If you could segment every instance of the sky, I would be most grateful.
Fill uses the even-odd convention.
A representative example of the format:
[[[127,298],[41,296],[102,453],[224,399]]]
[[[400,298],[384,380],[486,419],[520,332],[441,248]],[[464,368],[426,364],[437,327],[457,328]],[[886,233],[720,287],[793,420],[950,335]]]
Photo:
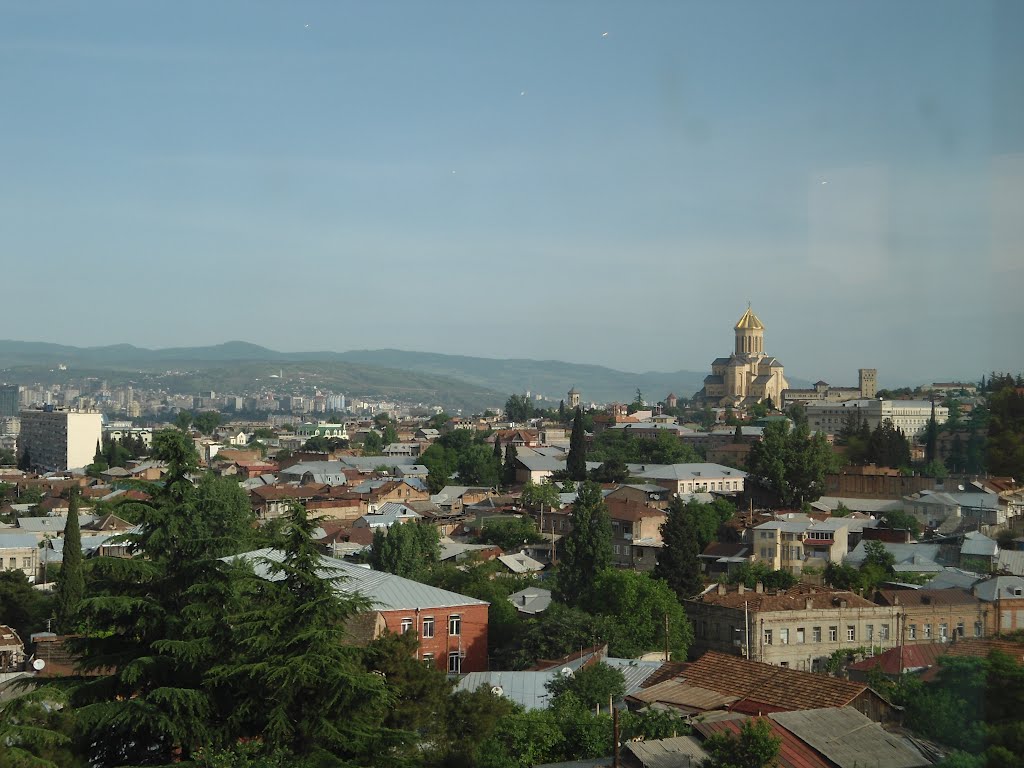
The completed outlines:
[[[2,338],[91,346],[124,342],[149,347],[205,345],[237,338],[285,351],[382,348],[593,363],[629,370],[703,370],[732,348],[732,327],[749,302],[766,326],[765,347],[793,376],[853,385],[858,367],[878,367],[880,386],[977,377],[990,369],[1024,371],[1024,89],[1024,3],[1013,0],[598,2],[594,0],[403,2],[18,2],[0,0],[0,270],[4,285]]]

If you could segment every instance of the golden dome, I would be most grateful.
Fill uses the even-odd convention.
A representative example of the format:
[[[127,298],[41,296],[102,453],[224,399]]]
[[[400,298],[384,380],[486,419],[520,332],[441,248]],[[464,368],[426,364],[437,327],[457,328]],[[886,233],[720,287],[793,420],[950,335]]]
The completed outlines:
[[[735,330],[764,330],[764,326],[748,305],[748,308],[735,326]]]

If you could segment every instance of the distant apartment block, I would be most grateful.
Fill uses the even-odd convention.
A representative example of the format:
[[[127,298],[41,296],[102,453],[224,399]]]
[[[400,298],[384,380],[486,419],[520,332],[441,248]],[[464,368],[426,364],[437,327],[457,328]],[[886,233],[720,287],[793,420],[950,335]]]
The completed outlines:
[[[13,417],[18,415],[20,407],[20,398],[19,387],[16,385],[0,385],[0,417]]]
[[[91,464],[102,435],[102,418],[100,413],[64,410],[53,408],[21,411],[21,425],[20,444],[22,453],[27,451],[33,465],[51,471],[62,471],[75,468],[81,468]]]

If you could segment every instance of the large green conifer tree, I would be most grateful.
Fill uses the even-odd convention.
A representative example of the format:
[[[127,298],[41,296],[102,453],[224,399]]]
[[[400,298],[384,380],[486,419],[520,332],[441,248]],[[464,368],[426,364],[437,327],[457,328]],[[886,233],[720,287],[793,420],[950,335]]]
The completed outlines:
[[[698,533],[696,521],[691,509],[680,499],[676,497],[669,506],[666,519],[661,528],[664,546],[658,551],[654,576],[667,582],[680,600],[694,597],[699,592],[703,584],[700,574]]]
[[[57,620],[58,630],[63,633],[71,633],[75,629],[78,606],[84,595],[84,583],[80,527],[79,522],[79,496],[77,488],[71,488],[70,493],[69,509],[63,537],[63,560],[57,590]]]
[[[575,411],[566,468],[569,479],[579,482],[587,479],[586,460],[586,441],[581,408],[577,407]]]
[[[559,565],[556,591],[559,599],[571,606],[585,601],[595,577],[599,572],[612,565],[612,530],[610,516],[599,485],[588,481],[580,486],[571,518],[572,531],[563,539],[564,549]]]

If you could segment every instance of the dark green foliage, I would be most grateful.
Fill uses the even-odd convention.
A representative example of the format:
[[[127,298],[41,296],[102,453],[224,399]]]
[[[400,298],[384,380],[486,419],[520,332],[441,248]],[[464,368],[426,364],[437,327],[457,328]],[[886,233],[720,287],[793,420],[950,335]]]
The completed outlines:
[[[452,684],[445,673],[432,664],[426,664],[417,657],[417,636],[414,631],[402,635],[387,633],[372,642],[362,651],[362,666],[365,671],[384,677],[391,703],[382,721],[383,727],[396,733],[405,732],[411,735],[407,738],[399,741],[383,763],[389,765],[421,765],[424,757],[421,745],[441,743],[445,736],[444,727]]]
[[[743,583],[746,588],[754,589],[759,582],[766,590],[790,589],[798,583],[798,578],[789,572],[780,570],[772,570],[763,560],[752,563],[744,563],[729,575],[728,583],[735,584]]]
[[[203,411],[193,415],[192,424],[199,432],[205,435],[212,435],[221,422],[221,416],[219,412],[215,411]]]
[[[81,546],[81,535],[79,523],[79,494],[74,487],[71,492],[68,515],[64,530],[64,543],[63,558],[57,590],[57,627],[59,632],[69,634],[76,630],[78,605],[84,596],[83,556]]]
[[[648,652],[663,650],[666,646],[666,618],[668,626],[668,649],[673,659],[684,659],[693,638],[692,629],[681,604],[667,583],[646,573],[608,568],[600,572],[593,580],[593,585],[588,591],[586,608],[609,621],[609,654],[616,657],[633,658]]]
[[[523,712],[521,708],[504,697],[493,695],[485,685],[474,691],[458,691],[451,695],[448,705],[445,727],[446,739],[444,746],[444,759],[435,763],[453,768],[472,768],[480,764],[484,741],[493,734],[499,722],[510,716]]]
[[[572,529],[562,541],[564,549],[559,563],[556,590],[557,598],[570,605],[578,604],[589,593],[595,575],[612,564],[612,530],[610,516],[599,485],[586,481],[580,486],[571,518]]]
[[[534,406],[527,395],[510,395],[505,405],[505,415],[508,421],[521,424],[527,422],[534,414]]]
[[[868,566],[873,565],[885,569],[887,573],[892,573],[895,562],[895,557],[886,548],[882,542],[878,541],[869,541],[864,544],[865,558],[862,565]]]
[[[894,467],[907,467],[910,463],[910,446],[909,441],[901,429],[896,427],[890,419],[884,419],[873,431],[868,442],[867,461],[881,466]]]
[[[69,751],[71,740],[66,732],[66,724],[61,718],[56,708],[66,702],[64,692],[55,687],[47,686],[26,693],[22,692],[16,697],[0,701],[0,766],[7,768],[67,768],[84,764]]]
[[[677,497],[669,506],[666,519],[661,528],[664,546],[658,550],[654,575],[666,582],[680,600],[690,598],[699,593],[703,585],[698,557],[702,549],[698,540],[697,507],[704,507],[698,502],[685,503]]]
[[[989,416],[987,450],[987,465],[990,472],[995,475],[1017,477],[1024,476],[1024,393],[1015,386],[1001,386],[988,399]]]
[[[791,429],[783,422],[772,422],[765,427],[761,439],[752,446],[748,459],[749,479],[776,494],[783,506],[800,506],[805,502],[814,501],[823,494],[825,473],[835,470],[837,462],[822,432],[811,437],[805,425],[798,425]]]
[[[890,510],[882,514],[882,518],[886,526],[893,529],[908,530],[916,537],[920,534],[921,529],[920,524],[914,516],[902,510]]]
[[[366,432],[363,439],[362,452],[363,456],[375,456],[380,454],[384,447],[384,443],[380,435],[376,431],[371,429]]]
[[[501,462],[495,460],[493,453],[483,441],[483,435],[475,435],[468,430],[452,430],[427,448],[419,457],[419,461],[428,468],[428,484],[432,493],[436,493],[449,482],[454,474],[458,471],[459,482],[465,485],[478,485],[486,487],[496,487],[500,480]]]
[[[474,442],[459,455],[456,467],[460,483],[464,485],[487,487],[497,487],[501,479],[501,462],[495,460],[491,452],[485,444]]]
[[[937,457],[937,441],[939,429],[935,414],[935,403],[933,398],[931,405],[931,413],[926,427],[925,436],[925,447],[924,458],[925,464],[930,464],[936,461]]]
[[[694,449],[682,442],[674,433],[667,430],[659,431],[653,439],[632,435],[628,430],[618,429],[608,429],[599,434],[594,440],[587,459],[591,461],[606,462],[614,462],[618,466],[629,464],[668,464],[696,462],[702,460]]]
[[[578,651],[582,648],[608,643],[614,632],[613,622],[606,617],[593,615],[581,609],[569,607],[561,603],[552,603],[550,607],[540,615],[525,621],[520,643],[502,657],[503,665],[515,669],[522,669],[535,663],[539,659],[556,659]]]
[[[587,476],[586,463],[586,437],[584,429],[582,411],[578,406],[575,411],[566,466],[566,471],[569,479],[578,482],[586,480]]]
[[[532,518],[525,517],[504,516],[486,518],[483,523],[480,538],[483,543],[495,544],[507,552],[517,552],[527,544],[544,540]]]
[[[279,558],[255,564],[268,570],[271,581],[253,576],[249,581],[255,595],[246,608],[230,616],[230,657],[210,671],[208,680],[229,691],[233,706],[227,721],[235,734],[261,737],[268,747],[287,750],[299,756],[330,755],[340,758],[365,758],[373,754],[387,755],[402,739],[380,725],[392,703],[382,677],[363,670],[359,651],[346,644],[345,622],[368,605],[358,596],[341,596],[334,585],[338,578],[324,577],[321,557],[311,535],[315,525],[300,506],[293,510]]]
[[[377,528],[374,532],[370,564],[373,568],[416,580],[422,580],[438,562],[440,558],[439,531],[435,526],[419,521],[404,523],[396,523],[387,528]]]
[[[516,469],[517,447],[510,442],[505,448],[504,459],[502,470],[502,483],[507,487],[514,485],[516,481]],[[496,441],[495,446],[500,444]]]
[[[522,504],[528,509],[535,510],[550,510],[560,506],[559,486],[549,482],[538,484],[528,481],[523,487],[521,495]]]
[[[773,768],[777,765],[781,741],[779,737],[773,735],[768,720],[760,718],[752,718],[743,722],[737,735],[727,731],[718,732],[706,739],[703,745],[709,756],[702,764],[702,768]]]
[[[222,514],[222,484],[209,479],[197,489],[188,478],[195,470],[195,449],[190,437],[178,430],[163,430],[155,435],[153,456],[168,463],[163,485],[148,487],[154,502],[140,506],[139,532],[126,538],[142,556],[131,559],[98,558],[89,562],[90,596],[79,603],[79,618],[85,630],[75,644],[84,669],[101,673],[76,688],[72,698],[80,741],[94,766],[162,764],[179,754],[187,757],[200,746],[216,747],[223,736],[223,721],[228,704],[204,684],[204,673],[230,645],[223,636],[228,626],[225,613],[246,597],[229,579],[229,569],[216,559],[245,545],[252,532],[252,515]]]
[[[0,570],[0,623],[12,627],[26,643],[32,633],[47,630],[47,619],[53,616],[56,604],[55,594],[34,589],[25,574],[20,570]]]
[[[592,470],[588,473],[588,477],[593,481],[599,483],[608,483],[621,484],[627,482],[629,475],[629,470],[625,463],[615,457],[602,462],[600,466]]]
[[[608,706],[610,700],[617,700],[624,695],[624,677],[620,671],[600,662],[579,669],[572,675],[564,675],[555,678],[547,684],[547,690],[555,700],[565,694],[573,694],[588,710],[600,706]]]

